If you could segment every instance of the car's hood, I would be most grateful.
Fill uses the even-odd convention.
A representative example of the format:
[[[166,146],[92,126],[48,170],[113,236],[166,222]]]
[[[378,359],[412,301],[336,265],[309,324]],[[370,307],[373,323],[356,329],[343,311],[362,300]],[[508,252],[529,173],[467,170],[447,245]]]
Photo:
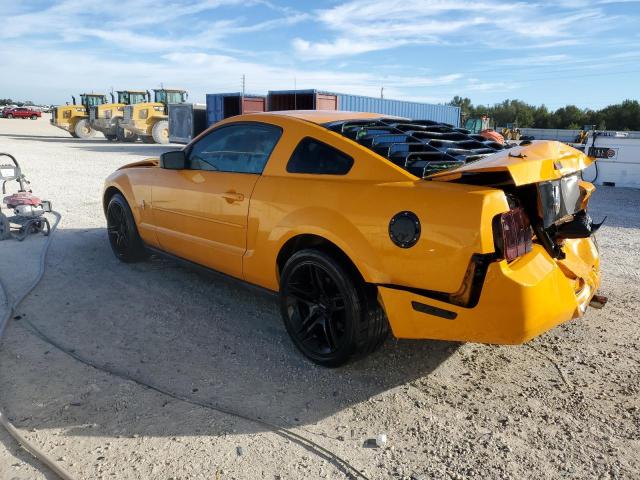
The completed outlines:
[[[159,158],[147,158],[147,159],[132,163],[126,164],[118,168],[118,170],[121,170],[129,168],[144,167],[155,167],[159,165]]]
[[[584,169],[594,161],[582,152],[566,144],[556,141],[531,141],[525,145],[512,147],[460,167],[431,175],[428,179],[436,181],[455,181],[475,174],[508,173],[516,186],[557,179]]]

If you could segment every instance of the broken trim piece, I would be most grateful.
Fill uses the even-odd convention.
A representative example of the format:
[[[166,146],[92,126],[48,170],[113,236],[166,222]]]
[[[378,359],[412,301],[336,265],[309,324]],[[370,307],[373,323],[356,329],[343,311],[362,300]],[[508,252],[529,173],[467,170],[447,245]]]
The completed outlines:
[[[466,308],[474,308],[478,303],[488,268],[490,263],[497,260],[494,252],[490,254],[473,254],[466,271],[460,288],[456,292],[451,293],[422,289],[391,284],[378,284],[378,286],[398,290],[405,291],[446,303]]]

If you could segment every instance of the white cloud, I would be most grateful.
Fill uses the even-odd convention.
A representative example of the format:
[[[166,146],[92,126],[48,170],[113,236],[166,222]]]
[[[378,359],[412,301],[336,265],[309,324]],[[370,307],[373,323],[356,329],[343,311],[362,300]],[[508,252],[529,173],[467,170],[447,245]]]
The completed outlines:
[[[598,6],[601,2],[591,2],[591,6],[577,11],[569,5],[561,9],[556,6],[542,3],[486,1],[422,0],[351,0],[331,8],[318,10],[317,17],[327,31],[334,34],[334,38],[310,40],[306,38],[295,38],[292,43],[294,50],[310,59],[322,59],[390,49],[406,45],[460,45],[466,47],[483,45],[489,48],[548,48],[573,45],[607,29],[615,29],[615,17],[607,17]]]

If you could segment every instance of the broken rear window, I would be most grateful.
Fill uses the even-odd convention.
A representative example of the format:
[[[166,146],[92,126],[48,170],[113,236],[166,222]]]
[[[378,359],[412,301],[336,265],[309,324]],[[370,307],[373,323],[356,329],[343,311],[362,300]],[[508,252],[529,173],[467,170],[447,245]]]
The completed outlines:
[[[468,130],[450,125],[426,120],[382,119],[372,120],[352,120],[327,123],[325,127],[355,141],[382,156],[416,176],[423,178],[440,171],[458,167],[492,154],[504,148],[501,144],[487,139],[478,134],[473,134]]]

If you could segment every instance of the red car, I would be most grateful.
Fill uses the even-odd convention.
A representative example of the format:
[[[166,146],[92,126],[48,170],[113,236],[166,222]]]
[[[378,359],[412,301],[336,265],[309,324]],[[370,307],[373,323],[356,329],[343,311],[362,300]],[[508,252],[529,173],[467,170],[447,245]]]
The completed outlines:
[[[41,111],[37,110],[27,107],[17,107],[10,109],[4,109],[2,113],[4,118],[29,118],[35,120],[39,117],[41,117]]]

